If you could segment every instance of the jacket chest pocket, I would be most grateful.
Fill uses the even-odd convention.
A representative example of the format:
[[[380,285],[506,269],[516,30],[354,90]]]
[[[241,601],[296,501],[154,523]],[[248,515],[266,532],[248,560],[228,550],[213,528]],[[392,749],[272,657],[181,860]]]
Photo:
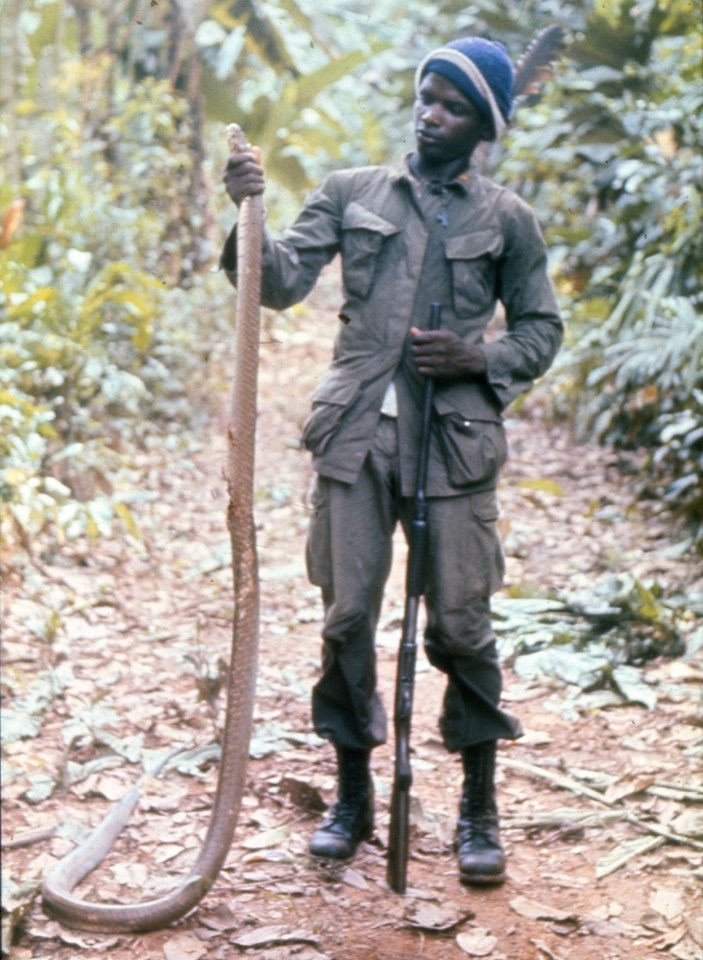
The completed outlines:
[[[495,231],[484,231],[445,239],[445,253],[451,269],[452,293],[455,314],[460,317],[465,317],[483,313],[493,305],[496,295],[496,278],[498,261],[503,249],[503,241],[501,235]]]
[[[372,285],[383,245],[387,238],[397,233],[399,228],[356,202],[352,202],[345,209],[342,222],[342,270],[344,287],[347,295],[363,299],[367,297]]]

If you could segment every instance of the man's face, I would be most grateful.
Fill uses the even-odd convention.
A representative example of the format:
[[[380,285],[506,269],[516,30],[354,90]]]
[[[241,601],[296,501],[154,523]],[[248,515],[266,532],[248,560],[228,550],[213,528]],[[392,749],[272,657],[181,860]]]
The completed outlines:
[[[487,137],[486,124],[473,103],[452,83],[437,73],[428,72],[421,82],[414,106],[414,124],[417,149],[422,158],[435,164],[470,156],[479,142]]]

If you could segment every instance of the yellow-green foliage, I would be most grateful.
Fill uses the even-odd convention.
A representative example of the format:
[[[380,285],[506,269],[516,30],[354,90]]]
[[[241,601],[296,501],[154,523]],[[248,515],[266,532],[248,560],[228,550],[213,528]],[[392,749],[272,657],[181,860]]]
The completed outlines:
[[[22,100],[15,120],[22,156],[21,183],[0,185],[0,213],[24,200],[23,216],[0,254],[0,521],[4,538],[18,536],[25,544],[42,532],[53,538],[109,532],[116,516],[128,531],[137,532],[128,508],[120,499],[121,448],[126,441],[143,436],[151,419],[174,417],[167,401],[178,388],[178,365],[186,355],[169,355],[171,321],[164,318],[165,291],[183,265],[188,220],[183,215],[179,176],[191,163],[183,105],[167,83],[148,78],[130,89],[113,79],[114,65],[109,58],[99,57],[89,62],[67,61],[55,78],[50,93],[51,110],[28,98]]]
[[[570,50],[571,64],[564,67],[549,99],[533,111],[525,111],[502,168],[539,207],[553,255],[568,326],[568,349],[560,360],[565,408],[585,434],[627,448],[645,448],[650,454],[637,484],[638,493],[664,498],[690,522],[694,538],[703,547],[703,273],[703,158],[699,149],[703,132],[702,35],[695,5],[683,0],[633,2],[629,0],[610,0],[606,3],[579,3],[581,31]]]

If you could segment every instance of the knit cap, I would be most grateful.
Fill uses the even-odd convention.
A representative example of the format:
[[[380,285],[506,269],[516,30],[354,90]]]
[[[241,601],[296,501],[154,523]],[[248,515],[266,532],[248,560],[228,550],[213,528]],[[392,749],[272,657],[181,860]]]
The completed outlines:
[[[504,132],[512,107],[512,94],[514,70],[503,44],[481,38],[463,38],[448,43],[432,52],[421,61],[414,76],[416,93],[424,76],[429,72],[437,73],[454,84],[478,109],[491,128],[494,140]]]

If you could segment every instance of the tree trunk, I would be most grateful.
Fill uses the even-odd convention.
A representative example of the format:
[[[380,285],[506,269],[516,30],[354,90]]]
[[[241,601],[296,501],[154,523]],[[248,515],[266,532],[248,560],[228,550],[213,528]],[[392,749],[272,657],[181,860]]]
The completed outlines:
[[[6,0],[0,11],[0,48],[3,52],[0,62],[0,109],[5,115],[5,122],[7,126],[7,136],[4,140],[3,161],[9,183],[18,187],[21,177],[21,157],[17,126],[15,105],[17,100],[20,63],[18,54],[19,42],[17,23],[22,0]]]

